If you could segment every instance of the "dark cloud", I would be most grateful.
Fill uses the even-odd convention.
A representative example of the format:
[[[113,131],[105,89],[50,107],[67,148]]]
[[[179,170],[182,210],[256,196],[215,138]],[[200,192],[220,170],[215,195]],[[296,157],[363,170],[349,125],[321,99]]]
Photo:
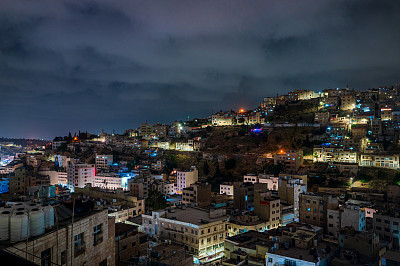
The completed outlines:
[[[232,0],[228,1],[54,1],[50,0],[32,1],[25,0],[17,1],[0,1],[0,109],[2,116],[0,135],[23,137],[50,137],[81,129],[99,133],[101,129],[118,131],[138,126],[142,121],[163,122],[197,116],[206,116],[219,109],[254,108],[264,96],[271,96],[297,88],[312,89],[349,86],[359,89],[399,83],[400,63],[398,49],[400,42],[400,2],[385,0],[377,1],[365,0],[243,1]]]

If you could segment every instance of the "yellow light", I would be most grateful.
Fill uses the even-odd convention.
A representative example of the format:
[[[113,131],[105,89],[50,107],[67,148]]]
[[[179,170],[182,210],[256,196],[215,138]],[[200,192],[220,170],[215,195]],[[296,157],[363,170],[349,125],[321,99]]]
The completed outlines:
[[[243,109],[240,109],[239,112],[242,113],[246,110]]]

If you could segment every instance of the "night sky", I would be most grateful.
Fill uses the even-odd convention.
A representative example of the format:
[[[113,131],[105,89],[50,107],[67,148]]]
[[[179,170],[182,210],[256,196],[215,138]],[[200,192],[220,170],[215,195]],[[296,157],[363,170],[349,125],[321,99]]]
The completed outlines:
[[[0,136],[48,138],[80,130],[98,133],[102,130],[120,132],[127,128],[135,128],[142,122],[168,122],[189,117],[203,117],[221,109],[255,108],[265,95],[274,96],[295,89],[318,89],[349,86],[355,89],[364,89],[400,83],[400,1],[339,0],[291,1],[170,1],[61,1],[1,0],[0,5]]]

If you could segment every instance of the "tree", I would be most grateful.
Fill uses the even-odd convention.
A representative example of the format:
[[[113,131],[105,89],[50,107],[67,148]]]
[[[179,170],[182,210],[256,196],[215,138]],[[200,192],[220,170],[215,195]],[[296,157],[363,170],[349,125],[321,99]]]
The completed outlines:
[[[225,161],[225,169],[230,170],[236,168],[236,161],[233,159],[227,159],[229,160]]]
[[[150,190],[148,196],[149,197],[145,200],[148,205],[152,210],[156,210],[165,209],[167,204],[167,200],[166,200],[164,195],[160,192],[156,190]]]
[[[206,176],[210,173],[209,166],[206,160],[203,165],[203,174]]]

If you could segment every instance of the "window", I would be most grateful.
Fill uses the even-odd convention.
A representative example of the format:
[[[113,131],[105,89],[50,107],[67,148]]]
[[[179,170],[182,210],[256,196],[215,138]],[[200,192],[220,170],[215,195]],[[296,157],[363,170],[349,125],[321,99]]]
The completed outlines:
[[[67,264],[66,263],[67,259],[67,255],[66,251],[62,251],[61,254],[61,265]]]
[[[51,264],[51,249],[49,249],[51,248],[47,249],[42,252],[41,253],[41,266],[50,266]]]
[[[93,245],[95,246],[99,244],[103,241],[102,228],[102,224],[100,224],[94,227],[93,228],[94,243]]]
[[[74,236],[74,246],[75,258],[83,253],[84,253],[85,249],[84,237],[84,233],[80,233],[80,234]]]

